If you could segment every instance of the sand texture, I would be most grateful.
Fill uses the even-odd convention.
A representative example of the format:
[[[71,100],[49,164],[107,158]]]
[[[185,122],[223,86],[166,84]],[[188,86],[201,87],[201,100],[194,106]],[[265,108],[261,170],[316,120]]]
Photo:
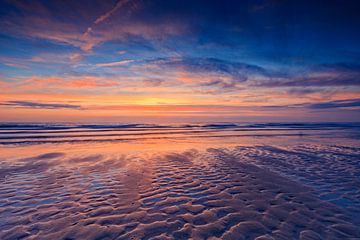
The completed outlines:
[[[268,146],[260,147],[239,147],[231,149],[223,149],[210,148],[204,151],[192,149],[182,152],[111,156],[103,155],[80,155],[70,156],[65,153],[53,152],[14,161],[2,164],[0,175],[0,219],[1,239],[192,239],[347,239],[360,237],[360,230],[355,219],[346,211],[350,207],[359,210],[359,182],[351,182],[349,174],[359,174],[359,168],[354,164],[358,149],[348,149],[350,162],[343,163],[334,157],[327,167],[317,162],[311,167],[303,163],[309,156],[304,154],[315,149],[293,149],[286,157],[281,155],[285,151]],[[330,182],[325,185],[324,175],[331,175],[332,167],[342,170],[337,184]],[[320,191],[275,173],[297,176],[298,171],[303,179],[308,179],[310,185],[318,186]],[[347,199],[348,207],[335,204],[342,199]],[[328,149],[327,155],[338,156],[335,149]],[[256,161],[268,167],[255,166]],[[271,156],[273,164],[266,163]],[[335,197],[325,197],[332,193]]]
[[[221,124],[165,126],[131,124],[127,125],[65,125],[43,124],[0,124],[0,240],[31,239],[106,239],[251,239],[262,240],[277,239],[281,240],[298,239],[306,240],[329,239],[360,239],[360,125],[352,124]]]

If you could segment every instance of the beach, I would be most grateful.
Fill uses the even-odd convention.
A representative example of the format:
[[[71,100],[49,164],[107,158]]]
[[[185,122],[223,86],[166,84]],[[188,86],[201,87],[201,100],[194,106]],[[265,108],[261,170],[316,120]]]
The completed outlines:
[[[360,125],[352,123],[326,124],[307,123],[301,124],[252,124],[222,123],[215,124],[150,125],[134,124],[1,124],[0,132],[0,239],[258,239],[313,239],[360,239],[360,133]]]
[[[0,0],[0,240],[360,240],[360,1],[353,0],[305,1],[251,0],[75,0]]]

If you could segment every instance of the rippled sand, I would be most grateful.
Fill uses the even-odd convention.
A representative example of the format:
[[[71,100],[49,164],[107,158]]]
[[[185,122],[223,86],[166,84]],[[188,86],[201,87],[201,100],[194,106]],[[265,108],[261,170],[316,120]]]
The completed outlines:
[[[357,141],[347,144],[313,142],[303,138],[291,139],[276,139],[250,138],[245,140],[232,137],[226,140],[186,140],[176,141],[154,139],[135,143],[45,144],[4,146],[0,148],[0,239],[229,239],[360,239],[360,150]]]

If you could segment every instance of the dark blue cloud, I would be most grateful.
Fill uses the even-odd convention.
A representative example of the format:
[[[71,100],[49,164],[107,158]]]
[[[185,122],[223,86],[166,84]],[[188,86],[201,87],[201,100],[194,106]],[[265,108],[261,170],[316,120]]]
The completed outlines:
[[[236,91],[241,89],[240,84],[249,81],[253,77],[259,77],[266,78],[283,76],[282,73],[271,71],[257,65],[240,62],[226,60],[217,58],[183,57],[172,57],[168,58],[161,58],[149,59],[138,63],[147,66],[148,64],[157,66],[165,72],[168,71],[179,70],[195,75],[203,76],[203,80],[196,84],[200,87],[211,88],[217,91],[211,91],[211,93],[215,93]],[[166,82],[163,79],[159,84]]]
[[[309,109],[318,110],[325,109],[323,110],[330,109],[337,109],[341,108],[343,109],[352,108],[356,108],[359,112],[360,108],[360,99],[346,99],[344,100],[340,100],[330,101],[318,103],[306,103],[300,104],[282,105],[262,106],[258,108],[268,110],[274,109],[273,110],[295,109],[304,109],[302,108]]]
[[[169,68],[181,68],[189,72],[196,73],[215,73],[222,74],[230,76],[235,80],[239,82],[243,82],[247,80],[249,76],[254,75],[262,75],[267,76],[269,75],[268,71],[261,67],[256,65],[238,62],[224,60],[216,58],[196,58],[186,57],[184,58],[163,58],[151,60],[147,61],[150,63],[157,64],[157,65],[166,69]]]
[[[79,105],[66,104],[46,103],[39,103],[27,101],[6,101],[8,102],[4,102],[0,103],[0,106],[19,107],[30,108],[49,109],[81,109],[81,106]]]
[[[291,74],[287,77],[274,78],[264,79],[266,80],[254,83],[255,86],[266,87],[324,87],[351,86],[360,86],[360,65],[356,63],[334,63],[332,64],[323,64],[313,65],[306,69],[301,72],[298,72]]]
[[[340,100],[327,102],[321,103],[316,103],[308,105],[308,108],[315,109],[321,109],[340,108],[345,108],[360,107],[360,99],[351,99],[349,100]]]
[[[161,58],[146,60],[144,64],[154,64],[166,71],[168,69],[180,69],[192,73],[207,73],[209,74],[214,73],[223,76],[227,76],[231,78],[232,82],[225,82],[220,79],[212,79],[200,85],[205,86],[217,86],[223,88],[237,88],[237,83],[242,83],[246,82],[249,86],[256,87],[292,87],[292,93],[311,93],[319,90],[310,87],[327,87],[350,86],[360,86],[360,65],[356,63],[344,63],[316,64],[305,67],[304,70],[296,71],[289,68],[280,69],[276,71],[265,67],[253,64],[226,60],[215,58],[204,58],[178,57],[176,58]],[[294,90],[298,87],[302,87],[303,89]]]

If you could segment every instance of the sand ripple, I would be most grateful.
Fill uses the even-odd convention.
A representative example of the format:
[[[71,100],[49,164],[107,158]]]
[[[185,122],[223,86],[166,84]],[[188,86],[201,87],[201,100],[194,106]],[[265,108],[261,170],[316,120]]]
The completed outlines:
[[[360,237],[360,232],[353,214],[349,214],[349,208],[359,212],[359,176],[358,149],[341,149],[334,147],[323,148],[321,156],[317,155],[320,151],[315,147],[299,147],[295,149],[283,149],[267,146],[241,147],[231,149],[209,149],[205,151],[189,150],[185,152],[126,156],[86,155],[70,156],[63,153],[51,153],[24,159],[18,159],[12,163],[2,162],[0,174],[0,239],[7,239],[207,239],[348,239],[352,237]]]

